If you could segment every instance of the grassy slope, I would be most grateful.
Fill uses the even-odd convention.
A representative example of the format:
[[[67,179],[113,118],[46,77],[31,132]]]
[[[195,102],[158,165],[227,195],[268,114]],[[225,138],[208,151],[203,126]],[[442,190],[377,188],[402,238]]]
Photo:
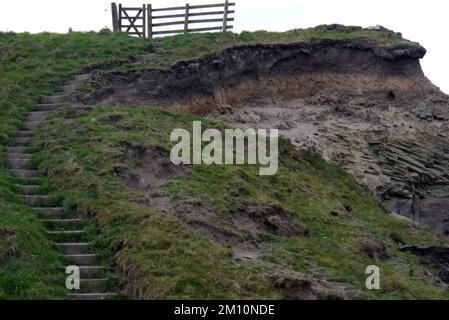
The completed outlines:
[[[426,267],[419,264],[416,257],[399,251],[398,238],[404,243],[448,244],[446,240],[424,227],[399,221],[384,214],[368,191],[339,169],[311,155],[299,152],[283,141],[280,171],[275,177],[259,177],[256,168],[251,166],[194,166],[186,177],[163,186],[157,193],[168,196],[179,203],[201,203],[193,219],[209,226],[218,225],[229,232],[246,239],[251,239],[251,235],[235,228],[231,223],[230,211],[243,204],[264,207],[276,205],[287,210],[296,223],[310,229],[310,237],[282,237],[264,231],[258,238],[263,255],[250,264],[233,262],[231,248],[216,243],[188,228],[179,218],[162,214],[144,203],[147,196],[130,190],[116,174],[115,168],[125,165],[132,169],[137,163],[122,160],[125,143],[135,146],[159,146],[170,151],[169,135],[173,128],[191,128],[192,117],[152,108],[102,108],[80,114],[67,111],[54,116],[41,133],[40,142],[49,146],[41,155],[43,169],[48,169],[51,183],[61,187],[60,191],[66,198],[66,204],[98,219],[104,235],[98,242],[116,253],[119,268],[129,277],[131,295],[141,298],[275,298],[284,297],[283,293],[274,287],[272,278],[266,275],[292,270],[308,274],[306,260],[322,269],[322,275],[360,290],[363,298],[449,298],[447,291],[433,286],[430,280],[426,279]],[[377,293],[364,291],[365,267],[375,264],[382,268],[382,290]],[[387,247],[388,259],[372,259],[363,249],[363,241],[382,240]],[[225,124],[203,120],[203,126],[225,128]],[[353,208],[352,214],[344,210],[347,204]],[[63,126],[60,118],[67,118]],[[239,195],[232,194],[238,189]]]
[[[52,249],[44,234],[42,227],[15,195],[14,180],[6,173],[5,147],[14,141],[10,138],[19,127],[29,109],[39,96],[53,92],[82,67],[115,60],[127,60],[130,55],[141,54],[146,46],[145,42],[123,36],[110,36],[91,33],[82,34],[76,33],[68,35],[42,34],[33,35],[24,34],[0,33],[0,299],[60,298],[65,294],[61,289],[64,280],[61,276],[45,273],[49,268],[56,270],[60,267],[57,255]]]
[[[104,128],[104,124],[87,121],[109,111],[104,111],[75,120],[77,131],[68,131],[59,118],[55,118],[53,128],[48,128],[48,141],[39,141],[54,151],[41,167],[49,166],[50,182],[63,190],[68,205],[77,204],[80,211],[97,214],[105,236],[98,241],[106,245],[105,255],[118,251],[119,265],[138,278],[133,287],[134,295],[144,297],[280,297],[280,293],[274,290],[268,280],[255,271],[268,267],[270,259],[283,259],[295,269],[301,270],[300,261],[305,253],[336,277],[357,279],[361,277],[360,268],[353,276],[348,270],[353,268],[348,259],[336,256],[331,242],[314,238],[302,243],[279,239],[267,239],[283,248],[260,264],[241,267],[231,263],[229,249],[212,244],[208,239],[193,233],[176,219],[161,216],[152,209],[135,203],[136,195],[129,192],[118,179],[111,174],[111,162],[104,159],[117,159],[121,149],[121,142],[128,140],[142,144],[160,144],[170,128],[191,119],[153,111],[142,115],[138,111],[126,110],[128,121],[137,128],[128,132],[119,132],[108,126],[101,138],[94,138],[91,133]],[[56,254],[51,248],[40,225],[14,195],[14,180],[6,174],[5,147],[23,119],[26,112],[40,95],[51,93],[81,67],[112,60],[126,59],[130,55],[141,54],[147,44],[138,39],[89,33],[65,35],[43,34],[0,34],[0,207],[0,298],[55,298],[64,296],[60,289],[61,278],[43,272],[48,265],[59,267]],[[288,195],[283,199],[275,199],[296,214],[301,223],[309,225],[315,235],[322,233],[323,240],[337,231],[328,226],[336,222],[323,213],[340,204],[334,198],[343,190],[345,196],[355,194],[361,203],[370,208],[359,213],[372,223],[368,226],[383,238],[388,233],[397,232],[409,242],[422,241],[433,243],[440,241],[432,233],[424,231],[413,234],[381,214],[371,200],[365,200],[366,193],[350,182],[343,188],[333,174],[328,178],[325,173],[337,170],[318,161],[318,172],[323,172],[318,185],[311,164],[303,168],[309,180],[298,180],[299,176],[289,176],[294,182],[301,181],[306,186],[298,186],[299,190],[309,190],[301,201]],[[165,50],[154,59],[153,66],[167,66],[178,60],[194,58],[234,44],[268,41],[295,41],[314,37],[337,38],[350,38],[366,36],[383,45],[402,45],[403,40],[390,33],[350,29],[330,31],[326,28],[285,33],[271,33],[261,32],[223,35],[219,34],[183,35],[164,38]],[[230,203],[218,193],[217,187],[205,188],[200,182],[207,178],[214,178],[224,182],[228,188],[242,183],[239,168],[198,168],[189,179],[170,184],[167,190],[181,199],[190,196],[184,193],[187,186],[193,194],[204,196],[214,209],[216,218],[220,216]],[[382,293],[392,297],[441,297],[440,293],[421,281],[403,284],[405,275],[392,272],[399,280],[389,279],[394,294]],[[264,202],[270,202],[284,192],[282,183],[260,179],[244,183],[251,189],[249,194]],[[403,263],[414,266],[413,257],[397,253],[398,257],[389,268],[393,270]],[[141,129],[154,116],[162,122],[153,125],[152,135]],[[310,191],[327,190],[317,193],[321,196],[319,205],[314,203]],[[320,256],[318,248],[322,246],[330,254],[326,259]],[[311,211],[310,221],[298,212],[307,208]],[[263,192],[271,184],[279,190],[274,194]],[[355,220],[353,228],[366,230],[366,223],[360,227]],[[333,180],[332,188],[323,182],[327,179]],[[338,234],[346,236],[347,228],[342,228]],[[350,178],[339,174],[344,182]],[[72,175],[70,180],[65,179],[66,174]],[[295,251],[303,247],[301,255]],[[166,127],[160,128],[160,123],[166,123]],[[91,131],[77,130],[89,127]],[[60,128],[60,136],[54,128]]]

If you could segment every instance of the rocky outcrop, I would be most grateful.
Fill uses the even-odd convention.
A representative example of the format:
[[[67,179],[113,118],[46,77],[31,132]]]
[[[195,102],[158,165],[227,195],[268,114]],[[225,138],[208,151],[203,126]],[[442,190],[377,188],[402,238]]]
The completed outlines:
[[[440,279],[444,284],[449,284],[449,247],[441,247],[421,246],[411,245],[401,247],[401,251],[408,252],[412,253],[422,258],[424,263],[429,265],[437,270]]]
[[[220,119],[225,119],[236,126],[253,127],[278,127],[282,134],[299,147],[308,149],[320,154],[326,159],[343,167],[378,195],[390,212],[408,217],[429,225],[444,233],[449,234],[449,126],[447,120],[449,107],[447,103],[437,104],[428,103],[425,107],[412,101],[404,105],[392,103],[382,104],[373,104],[369,99],[359,98],[341,104],[329,102],[316,104],[302,100],[280,103],[246,107],[215,116]],[[423,119],[422,108],[434,116]]]

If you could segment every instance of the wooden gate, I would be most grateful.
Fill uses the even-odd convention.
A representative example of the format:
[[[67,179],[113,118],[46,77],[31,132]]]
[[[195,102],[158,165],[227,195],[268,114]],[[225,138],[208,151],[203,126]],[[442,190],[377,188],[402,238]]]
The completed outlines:
[[[112,10],[113,28],[114,32],[123,32],[132,35],[152,39],[154,35],[159,35],[194,32],[209,31],[219,31],[226,32],[234,27],[229,23],[235,20],[230,16],[236,12],[229,8],[236,5],[226,0],[224,3],[200,5],[191,5],[187,4],[179,7],[153,8],[151,4],[145,5],[141,7],[124,7],[120,4],[117,9],[117,4],[112,3]],[[181,25],[180,29],[166,29],[163,27]],[[210,24],[204,27],[190,27],[199,24]],[[213,11],[205,11],[202,9],[212,9],[217,8]],[[209,25],[218,23],[221,25]]]
[[[139,37],[146,38],[146,30],[147,8],[145,4],[141,7],[123,7],[120,3],[117,10],[116,3],[112,3],[113,26],[114,32],[122,32],[126,33],[130,35],[135,35]]]

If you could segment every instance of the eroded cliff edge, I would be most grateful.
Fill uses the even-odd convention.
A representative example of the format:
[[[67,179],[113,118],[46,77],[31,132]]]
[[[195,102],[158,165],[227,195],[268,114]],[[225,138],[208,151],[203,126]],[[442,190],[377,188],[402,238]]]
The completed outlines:
[[[101,74],[99,90],[79,98],[82,102],[106,105],[163,105],[183,112],[206,115],[223,120],[239,127],[277,128],[297,146],[315,151],[328,160],[337,163],[356,176],[359,181],[367,185],[381,198],[389,212],[413,218],[449,235],[449,98],[428,80],[422,71],[419,60],[426,54],[425,49],[416,44],[400,46],[380,46],[365,38],[349,40],[313,40],[307,42],[247,45],[229,48],[201,59],[180,62],[168,69],[148,69]]]

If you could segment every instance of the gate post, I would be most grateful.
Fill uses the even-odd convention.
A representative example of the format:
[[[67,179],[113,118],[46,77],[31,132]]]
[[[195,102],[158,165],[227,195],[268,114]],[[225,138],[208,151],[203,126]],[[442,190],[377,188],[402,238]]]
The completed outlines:
[[[146,13],[147,11],[146,4],[143,4],[142,19],[143,23],[142,24],[142,30],[143,38],[146,38],[146,23],[147,25],[146,21],[147,17]]]
[[[188,33],[188,27],[189,15],[190,7],[188,2],[186,5],[185,17],[184,28],[184,33]]]
[[[147,14],[148,32],[148,38],[151,40],[153,38],[153,34],[152,17],[152,6],[153,5],[149,4],[147,6]]]
[[[229,6],[229,1],[227,0],[225,0],[224,10],[223,27],[223,32],[226,33],[227,31],[228,14]]]
[[[122,4],[119,4],[119,8],[118,11],[119,15],[118,22],[118,32],[122,32]]]
[[[118,32],[118,21],[117,6],[115,2],[111,3],[112,20],[113,26],[113,31],[114,33]]]

